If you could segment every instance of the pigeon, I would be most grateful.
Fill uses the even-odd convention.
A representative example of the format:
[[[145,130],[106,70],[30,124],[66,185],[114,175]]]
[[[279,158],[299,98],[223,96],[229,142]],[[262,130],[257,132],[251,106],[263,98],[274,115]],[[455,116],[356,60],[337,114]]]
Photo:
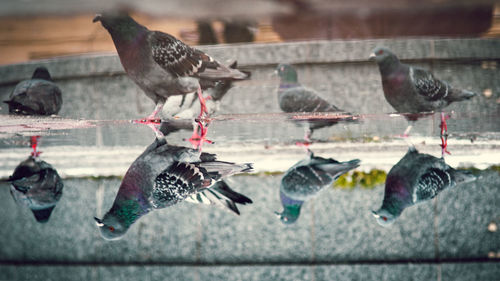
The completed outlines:
[[[127,74],[145,93],[156,105],[155,110],[143,121],[147,124],[156,118],[157,114],[161,111],[166,101],[170,96],[187,94],[197,92],[201,108],[199,119],[207,112],[201,90],[213,87],[220,81],[229,80],[243,80],[248,78],[247,74],[236,69],[229,68],[218,62],[205,53],[185,44],[171,35],[158,31],[151,31],[137,22],[125,12],[119,11],[100,14],[96,15],[92,22],[100,21],[102,25],[110,34],[117,50],[121,62]]]
[[[291,65],[285,64],[279,64],[275,70],[280,78],[280,83],[278,89],[278,102],[282,111],[290,113],[291,112],[336,112],[351,115],[338,108],[319,96],[314,90],[303,87],[299,82],[297,72]],[[310,143],[310,138],[314,130],[336,124],[341,120],[310,120],[307,124],[304,138],[307,143]],[[352,116],[343,121],[357,121]]]
[[[397,57],[389,49],[382,47],[378,47],[373,50],[369,57],[377,62],[381,76],[384,95],[389,104],[399,113],[409,113],[405,117],[410,121],[415,121],[422,116],[420,113],[439,111],[453,102],[466,100],[478,95],[476,93],[469,91],[452,87],[447,82],[437,79],[430,71],[420,68],[401,63]],[[405,134],[409,133],[411,125]]]
[[[200,151],[181,146],[169,145],[164,137],[156,139],[130,166],[124,177],[112,206],[102,219],[94,218],[100,230],[101,236],[107,240],[114,240],[122,238],[132,224],[144,215],[155,209],[166,208],[184,200],[191,196],[190,202],[203,202],[208,200],[213,204],[222,205],[239,214],[235,203],[245,204],[252,202],[249,198],[232,190],[227,185],[215,184],[225,177],[238,173],[252,171],[252,165],[248,163],[242,164],[237,164],[229,162],[217,161],[215,154],[201,153]]]
[[[13,114],[28,115],[51,115],[56,114],[60,111],[62,104],[62,96],[60,88],[54,83],[48,71],[45,67],[37,67],[34,72],[31,79],[25,80],[18,83],[13,91],[10,95],[8,100],[3,102],[8,104],[9,109],[9,113]]]
[[[10,192],[15,201],[20,205],[30,208],[34,215],[37,222],[44,223],[48,221],[51,214],[57,203],[60,199],[62,195],[63,183],[57,172],[51,165],[35,156],[30,156],[16,167],[12,175],[7,179],[11,184]]]
[[[445,163],[444,158],[437,158],[427,154],[419,153],[412,145],[406,154],[389,172],[386,179],[384,199],[380,209],[372,212],[378,223],[383,226],[390,226],[400,216],[404,209],[411,206],[431,199],[437,196],[442,191],[453,187],[459,184],[471,182],[477,178],[468,171],[456,170]]]
[[[281,213],[276,212],[279,219],[285,224],[293,224],[299,217],[302,204],[309,199],[317,195],[319,191],[330,185],[341,175],[359,166],[360,160],[356,159],[344,162],[339,162],[331,158],[324,158],[315,156],[310,152],[307,158],[300,161],[287,170],[281,181],[280,190],[280,199],[284,209]]]

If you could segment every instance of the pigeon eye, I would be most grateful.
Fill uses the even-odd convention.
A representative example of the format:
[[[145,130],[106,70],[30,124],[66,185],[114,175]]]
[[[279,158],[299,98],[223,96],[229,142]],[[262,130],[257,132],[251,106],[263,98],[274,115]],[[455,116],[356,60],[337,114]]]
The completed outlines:
[[[387,217],[383,216],[382,219],[385,221],[387,221]]]
[[[383,50],[379,50],[377,53],[379,55],[381,55],[385,52]]]
[[[111,226],[109,226],[108,229],[112,232],[114,232],[115,228]]]

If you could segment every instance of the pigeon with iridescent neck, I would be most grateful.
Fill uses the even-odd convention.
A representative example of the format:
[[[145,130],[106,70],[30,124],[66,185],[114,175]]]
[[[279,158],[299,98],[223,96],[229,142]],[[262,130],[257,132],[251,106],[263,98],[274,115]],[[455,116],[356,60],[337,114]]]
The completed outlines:
[[[238,70],[224,66],[202,51],[195,49],[185,44],[171,35],[158,31],[151,31],[144,26],[138,23],[125,12],[109,12],[97,15],[93,21],[100,21],[110,34],[117,50],[120,60],[127,74],[145,93],[156,105],[155,111],[142,123],[156,122],[157,114],[161,111],[166,101],[170,96],[187,94],[197,92],[201,107],[200,118],[206,111],[202,90],[215,86],[219,81],[248,79],[248,75]]]
[[[345,115],[349,115],[348,117],[334,120],[316,120],[312,119],[307,122],[306,130],[304,138],[306,142],[310,142],[310,137],[315,129],[331,126],[336,124],[340,121],[357,121],[355,117],[338,108],[319,96],[317,92],[302,86],[298,80],[298,75],[295,69],[291,65],[285,64],[281,64],[277,66],[276,71],[280,79],[280,83],[278,89],[278,102],[281,109],[285,112],[334,112]]]
[[[389,172],[386,179],[384,199],[380,209],[372,212],[378,223],[383,226],[390,226],[400,216],[404,209],[419,203],[427,201],[435,197],[441,192],[447,189],[455,187],[456,185],[470,182],[476,179],[469,171],[456,170],[446,164],[443,158],[439,158],[426,154],[420,153],[412,146],[405,155]]]
[[[281,213],[276,213],[283,223],[288,224],[294,223],[298,219],[303,203],[309,199],[315,197],[319,191],[330,185],[341,175],[359,166],[360,160],[357,159],[344,162],[339,162],[331,158],[324,158],[315,156],[310,152],[307,158],[300,161],[287,170],[281,181],[280,190],[280,199],[284,209]]]
[[[376,47],[370,55],[370,59],[375,60],[378,66],[380,71],[384,95],[389,104],[399,113],[405,113],[406,120],[413,122],[424,115],[421,114],[441,110],[453,102],[467,100],[478,95],[476,93],[466,90],[453,87],[446,82],[437,78],[429,71],[421,68],[408,65],[400,62],[396,55],[386,48],[382,47]],[[411,123],[403,135],[408,135],[413,123]],[[443,118],[443,126],[447,126]]]
[[[217,161],[215,155],[180,146],[169,145],[164,138],[156,138],[154,142],[132,163],[124,177],[112,206],[102,219],[95,218],[100,230],[102,237],[108,240],[121,239],[134,222],[154,209],[167,208],[190,197],[191,202],[198,200],[202,202],[207,200],[215,204],[222,205],[238,213],[235,203],[245,204],[252,202],[246,197],[233,191],[227,186],[215,184],[222,179],[237,173],[252,171],[252,164],[237,164],[229,162]]]

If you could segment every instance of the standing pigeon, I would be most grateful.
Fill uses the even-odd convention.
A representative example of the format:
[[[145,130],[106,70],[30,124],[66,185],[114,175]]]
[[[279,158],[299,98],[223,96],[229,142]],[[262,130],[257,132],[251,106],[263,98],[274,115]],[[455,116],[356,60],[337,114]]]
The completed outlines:
[[[374,59],[377,63],[379,68],[382,80],[382,84],[385,98],[397,112],[404,113],[413,113],[406,116],[409,121],[416,121],[420,116],[418,113],[440,110],[447,106],[452,102],[466,100],[478,95],[476,93],[452,87],[446,82],[438,79],[430,72],[421,68],[411,66],[401,63],[397,57],[389,49],[382,47],[376,47],[370,57],[370,59]],[[405,133],[409,132],[410,126]]]
[[[276,70],[280,79],[280,84],[278,90],[278,102],[281,109],[285,112],[335,112],[344,113],[344,111],[331,104],[322,98],[313,90],[303,87],[298,81],[298,76],[296,70],[291,65],[285,64],[279,64]],[[307,125],[304,139],[308,144],[310,141],[310,137],[315,129],[331,126],[338,123],[339,120],[310,120]],[[355,119],[351,117],[344,121],[355,121]]]
[[[7,180],[11,183],[11,195],[18,204],[30,208],[38,222],[43,223],[47,222],[56,204],[60,199],[62,195],[63,183],[57,172],[51,165],[35,156],[30,156],[19,164],[14,171],[13,175]]]
[[[215,204],[224,205],[238,214],[235,203],[251,203],[250,199],[232,190],[226,185],[213,185],[218,181],[225,177],[238,173],[250,171],[252,168],[251,164],[237,164],[228,162],[216,161],[215,155],[179,146],[168,145],[165,138],[156,138],[154,142],[134,161],[126,173],[123,179],[111,209],[106,213],[102,219],[95,218],[103,238],[110,240],[120,239],[134,222],[152,210],[171,206],[191,196],[190,201],[197,201],[202,202],[208,200]]]
[[[372,212],[380,225],[385,226],[391,225],[401,214],[405,208],[431,199],[438,195],[443,190],[454,187],[458,184],[465,183],[475,180],[475,176],[466,171],[455,170],[446,164],[443,158],[437,158],[427,154],[420,153],[412,146],[405,155],[389,172],[386,179],[385,192],[382,207],[377,211]]]
[[[170,35],[159,31],[151,31],[138,23],[127,14],[122,12],[111,12],[96,16],[93,21],[99,21],[108,31],[112,38],[123,66],[128,76],[156,103],[156,108],[144,123],[148,122],[155,118],[162,109],[166,100],[172,95],[184,95],[190,93],[197,92],[201,107],[200,118],[206,111],[205,105],[201,90],[215,86],[218,81],[231,80],[241,80],[246,79],[248,75],[236,69],[229,68],[221,64],[202,51],[192,48]]]
[[[330,185],[341,175],[359,166],[360,161],[359,159],[343,162],[339,162],[331,158],[328,159],[314,156],[311,151],[308,157],[300,161],[293,166],[286,172],[281,181],[280,192],[280,197],[284,210],[280,213],[276,213],[282,222],[286,224],[294,223],[299,217],[302,204],[307,200],[317,195],[317,193],[325,187]]]
[[[13,91],[10,95],[9,100],[3,102],[8,104],[9,108],[9,113],[13,114],[32,115],[49,115],[56,114],[60,111],[62,104],[62,96],[60,88],[54,83],[48,71],[45,67],[38,67],[34,72],[32,78],[18,83]]]

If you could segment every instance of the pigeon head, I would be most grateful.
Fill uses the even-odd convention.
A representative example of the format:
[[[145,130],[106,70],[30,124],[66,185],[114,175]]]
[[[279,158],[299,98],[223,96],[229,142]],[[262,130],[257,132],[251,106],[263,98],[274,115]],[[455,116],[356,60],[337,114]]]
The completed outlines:
[[[285,207],[283,211],[281,213],[279,212],[275,212],[276,215],[280,220],[283,224],[292,224],[296,222],[300,214],[300,207],[302,206],[298,206],[298,208],[293,208]]]
[[[277,68],[276,67],[276,71],[282,82],[298,82],[297,72],[296,71],[291,65],[285,64],[279,64]]]
[[[392,225],[397,217],[386,210],[385,209],[381,209],[377,211],[372,211],[373,216],[376,218],[378,224],[385,227]]]
[[[398,59],[395,54],[391,52],[392,51],[387,48],[383,47],[376,47],[370,55],[369,58],[372,60],[374,60],[379,64],[387,62],[398,61]]]
[[[129,16],[128,12],[124,11],[115,11],[113,12],[105,12],[100,14],[96,14],[94,18],[93,17],[93,22],[101,22],[102,26],[107,29],[112,36],[116,35],[120,35],[133,33],[137,27],[142,27]]]
[[[47,68],[43,67],[39,67],[37,68],[36,68],[32,76],[33,79],[41,79],[49,81],[53,81]]]
[[[94,218],[98,227],[99,227],[101,235],[104,239],[109,240],[117,240],[122,238],[125,234],[128,229],[117,217],[109,213],[104,216],[102,220],[95,217]]]
[[[285,224],[291,224],[295,222],[298,218],[300,214],[301,207],[304,201],[296,200],[293,199],[288,196],[281,191],[280,192],[280,200],[283,206],[284,210],[280,213],[279,212],[275,212],[275,213],[281,221]]]

